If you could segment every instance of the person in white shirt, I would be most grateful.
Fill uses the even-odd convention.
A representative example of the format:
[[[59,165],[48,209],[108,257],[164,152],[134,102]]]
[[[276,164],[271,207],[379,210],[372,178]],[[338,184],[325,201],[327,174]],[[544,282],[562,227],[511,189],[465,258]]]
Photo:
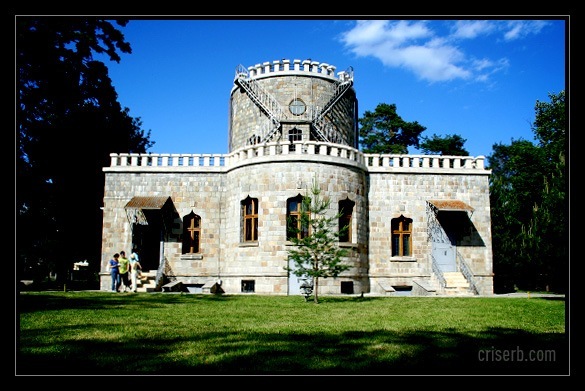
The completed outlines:
[[[136,292],[137,290],[137,282],[138,274],[142,267],[139,261],[139,257],[137,253],[137,251],[134,247],[131,254],[129,259],[130,263],[131,287],[132,292]]]

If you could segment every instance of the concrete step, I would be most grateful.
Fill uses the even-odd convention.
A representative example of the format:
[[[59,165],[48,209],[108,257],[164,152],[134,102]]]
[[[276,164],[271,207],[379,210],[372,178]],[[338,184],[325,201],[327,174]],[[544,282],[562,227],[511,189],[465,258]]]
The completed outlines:
[[[446,284],[444,291],[444,295],[463,296],[472,296],[472,293],[470,291],[470,285],[461,272],[444,272],[443,274]]]
[[[141,275],[137,280],[137,292],[151,292],[155,291],[156,287],[156,271],[142,271]]]
[[[446,286],[449,287],[453,287],[455,288],[460,287],[469,288],[469,284],[467,280],[465,278],[462,273],[458,272],[444,272],[443,276],[446,282]]]

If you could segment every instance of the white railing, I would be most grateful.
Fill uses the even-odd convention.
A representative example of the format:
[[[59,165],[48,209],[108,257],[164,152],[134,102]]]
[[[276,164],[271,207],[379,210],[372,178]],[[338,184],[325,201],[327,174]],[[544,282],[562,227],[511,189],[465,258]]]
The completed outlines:
[[[484,162],[486,157],[422,155],[366,154],[350,146],[332,143],[312,141],[296,141],[292,143],[282,142],[270,142],[246,146],[238,149],[228,154],[172,154],[150,153],[110,153],[110,167],[208,167],[230,167],[261,158],[296,156],[295,160],[315,156],[350,160],[355,164],[364,166],[371,171],[399,169],[432,170],[469,170],[480,171],[485,170]]]
[[[247,67],[247,76],[253,78],[272,75],[284,72],[306,72],[312,74],[317,74],[324,77],[335,78],[335,73],[336,67],[330,64],[313,61],[309,59],[305,60],[295,59],[292,61],[288,59],[283,59],[281,60],[275,60],[271,62],[265,62]],[[337,76],[340,79],[345,79],[354,76],[348,74],[345,72],[339,72]],[[236,78],[244,71],[244,67],[241,64],[236,70]]]
[[[430,155],[403,155],[381,154],[364,154],[366,160],[366,166],[371,167],[422,168],[476,169],[481,170],[485,169],[484,163],[485,157],[483,156],[476,157],[468,156],[452,156]]]

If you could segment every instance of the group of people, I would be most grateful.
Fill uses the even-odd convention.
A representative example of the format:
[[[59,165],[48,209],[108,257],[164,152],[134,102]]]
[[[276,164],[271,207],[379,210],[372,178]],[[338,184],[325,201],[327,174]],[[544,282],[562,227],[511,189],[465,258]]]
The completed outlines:
[[[109,261],[108,265],[111,276],[111,290],[114,292],[137,291],[137,284],[138,274],[142,268],[139,261],[139,257],[136,249],[133,249],[130,258],[126,258],[126,254],[124,250],[119,253],[114,254],[113,258]]]

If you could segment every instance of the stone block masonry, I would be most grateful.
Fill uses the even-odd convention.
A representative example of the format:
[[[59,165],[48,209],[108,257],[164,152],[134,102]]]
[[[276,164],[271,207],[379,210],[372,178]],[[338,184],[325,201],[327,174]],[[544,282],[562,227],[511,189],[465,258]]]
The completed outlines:
[[[260,294],[281,295],[300,294],[298,278],[287,274],[288,253],[292,245],[287,239],[287,217],[290,199],[307,194],[313,180],[317,180],[323,195],[331,200],[330,216],[335,216],[343,205],[352,205],[350,239],[338,245],[349,249],[346,261],[351,268],[337,278],[322,279],[319,285],[319,294],[403,294],[408,291],[418,295],[440,294],[445,291],[444,271],[455,269],[469,284],[471,294],[493,294],[490,208],[488,179],[491,172],[484,167],[485,157],[370,154],[362,153],[358,147],[357,95],[353,87],[353,67],[337,73],[335,66],[311,60],[283,59],[247,67],[237,66],[230,98],[227,154],[112,153],[109,167],[104,167],[105,187],[103,213],[101,290],[109,290],[110,284],[106,264],[112,255],[139,242],[142,246],[141,263],[167,279],[195,286],[203,291],[217,283],[226,294]],[[254,210],[244,213],[244,205],[254,205]],[[257,237],[245,239],[245,232],[253,232]]]

